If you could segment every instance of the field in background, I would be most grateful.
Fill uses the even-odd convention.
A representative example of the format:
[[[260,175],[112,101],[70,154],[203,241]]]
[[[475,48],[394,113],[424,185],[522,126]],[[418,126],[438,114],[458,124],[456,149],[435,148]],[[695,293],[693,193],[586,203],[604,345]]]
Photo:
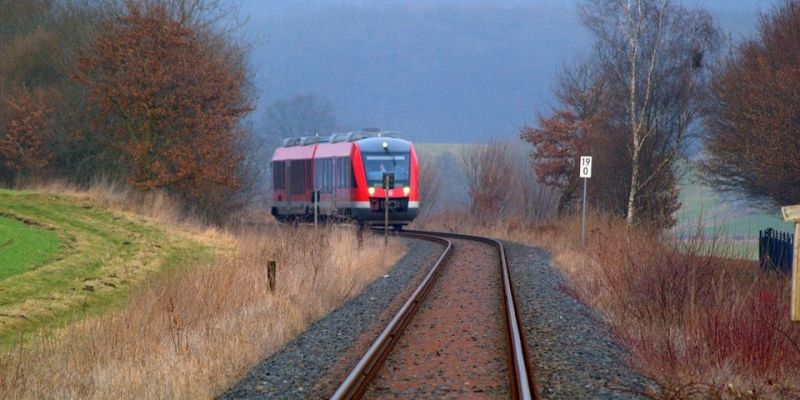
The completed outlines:
[[[718,230],[726,236],[737,238],[758,238],[758,230],[763,230],[769,227],[780,230],[789,231],[793,230],[793,225],[782,220],[779,209],[771,212],[755,208],[742,202],[737,202],[727,199],[699,181],[696,176],[696,171],[692,169],[686,175],[681,186],[681,195],[682,207],[677,216],[681,224],[696,226],[696,221],[702,216],[707,234],[711,234]]]
[[[704,184],[697,177],[696,169],[689,167],[680,187],[682,208],[676,214],[678,224],[675,230],[678,235],[695,234],[699,225],[703,234],[709,238],[713,237],[727,242],[740,254],[752,259],[758,259],[758,231],[770,228],[786,232],[793,232],[793,225],[782,220],[779,209],[772,212],[756,208],[741,201],[737,202],[726,198]]]
[[[2,306],[30,314],[12,320],[26,321],[35,314],[39,325],[6,326],[7,331],[36,331],[12,348],[0,349],[0,398],[96,398],[100,399],[179,398],[214,398],[241,378],[250,367],[276,351],[312,323],[358,293],[371,282],[384,274],[405,251],[394,238],[385,249],[382,238],[366,235],[360,247],[353,227],[345,225],[322,228],[271,225],[255,230],[219,230],[185,218],[163,193],[142,194],[107,182],[84,191],[52,183],[26,192],[0,191],[0,208],[17,220],[35,222],[57,234],[63,248],[42,264],[33,264],[29,271],[0,281],[0,297],[16,290],[19,297],[8,297]],[[268,259],[278,263],[276,288],[271,292],[266,267]],[[163,265],[159,273],[141,274],[141,270],[157,270],[157,265]],[[34,304],[42,305],[36,314],[29,312]],[[34,284],[13,278],[29,276]],[[162,258],[171,247],[173,255]]]
[[[697,169],[691,165],[681,167],[687,170],[680,186],[680,199],[682,206],[675,216],[679,220],[674,232],[679,236],[692,235],[696,234],[698,225],[702,226],[701,230],[704,235],[726,241],[740,254],[745,254],[748,258],[757,259],[757,242],[759,230],[771,228],[792,233],[793,225],[782,221],[778,210],[770,212],[725,198],[697,179]],[[460,163],[460,156],[463,151],[475,146],[471,144],[414,143],[421,162],[433,162],[440,171],[442,196],[440,203],[458,205],[466,205],[468,200],[464,196],[465,180]],[[520,141],[520,153],[524,156],[531,146]],[[443,211],[444,207],[440,206],[434,211]]]
[[[0,281],[15,275],[26,272],[44,264],[55,256],[61,247],[61,243],[57,234],[50,230],[23,222],[16,219],[0,216],[0,267]]]

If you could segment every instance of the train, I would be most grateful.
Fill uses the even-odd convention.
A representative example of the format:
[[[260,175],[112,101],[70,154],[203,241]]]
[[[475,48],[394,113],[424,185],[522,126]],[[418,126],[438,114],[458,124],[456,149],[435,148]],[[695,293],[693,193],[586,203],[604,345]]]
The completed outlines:
[[[352,221],[362,226],[384,224],[388,206],[388,224],[398,231],[416,218],[419,208],[419,172],[417,156],[412,142],[400,138],[399,132],[366,129],[358,131],[320,136],[316,135],[284,139],[274,153],[270,163],[273,179],[271,214],[280,222],[307,222],[315,218],[315,202],[317,218],[323,221]],[[383,182],[391,174],[393,182]],[[385,183],[391,184],[384,190]]]

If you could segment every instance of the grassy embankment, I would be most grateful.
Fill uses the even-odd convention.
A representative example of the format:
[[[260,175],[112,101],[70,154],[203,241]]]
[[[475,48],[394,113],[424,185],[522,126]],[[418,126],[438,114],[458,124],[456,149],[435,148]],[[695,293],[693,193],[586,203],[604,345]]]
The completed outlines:
[[[153,275],[173,267],[180,262],[200,260],[209,256],[209,248],[185,234],[170,233],[145,220],[102,209],[86,199],[72,200],[33,192],[0,190],[0,242],[4,243],[0,248],[0,345],[7,347],[43,327],[61,327],[77,316],[95,315],[123,302],[132,288]]]
[[[800,398],[800,325],[789,322],[789,280],[783,275],[763,272],[753,261],[740,257],[738,250],[728,242],[716,242],[702,234],[695,235],[693,239],[677,241],[669,235],[628,228],[620,219],[593,215],[588,222],[588,239],[585,248],[578,244],[580,222],[578,218],[565,218],[536,226],[526,226],[510,221],[492,226],[469,225],[470,215],[454,213],[427,220],[417,227],[425,229],[468,231],[545,248],[552,254],[555,264],[565,277],[571,294],[598,312],[630,357],[630,364],[659,383],[660,389],[642,394],[659,399],[707,398],[716,399]]]
[[[186,221],[164,195],[142,196],[118,187],[100,186],[83,192],[55,184],[28,192],[0,191],[0,205],[7,224],[29,236],[14,234],[14,246],[32,247],[29,241],[49,237],[51,248],[25,260],[15,255],[15,274],[0,281],[2,309],[10,323],[2,327],[6,340],[17,345],[0,350],[0,398],[213,398],[239,379],[250,366],[274,352],[313,322],[381,276],[402,253],[402,247],[394,241],[385,258],[380,240],[367,237],[363,247],[358,246],[354,230],[342,225],[323,229],[274,227],[266,231],[222,231]],[[270,292],[265,264],[270,259],[278,262],[277,288]],[[14,339],[25,331],[25,340]],[[15,254],[29,254],[15,249]]]

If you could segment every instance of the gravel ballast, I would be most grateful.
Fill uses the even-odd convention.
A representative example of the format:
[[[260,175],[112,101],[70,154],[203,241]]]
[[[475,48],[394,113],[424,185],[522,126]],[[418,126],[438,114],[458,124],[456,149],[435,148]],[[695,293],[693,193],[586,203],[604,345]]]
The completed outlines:
[[[563,277],[554,267],[548,254],[544,250],[504,241],[521,321],[528,347],[528,353],[534,368],[537,389],[542,399],[636,399],[648,386],[653,387],[654,383],[638,374],[626,365],[624,353],[601,322],[596,312],[576,300],[561,289],[566,283]]]
[[[636,399],[647,387],[655,387],[655,383],[641,376],[625,364],[625,355],[603,324],[598,314],[569,295],[562,289],[567,284],[544,250],[505,241],[512,280],[515,288],[521,322],[527,342],[539,394],[541,399]],[[226,392],[220,399],[299,399],[328,397],[377,333],[443,250],[440,245],[424,241],[403,239],[408,251],[385,277],[377,279],[360,294],[312,325],[282,349],[251,369],[244,379]]]
[[[257,398],[284,399],[319,398],[331,393],[313,393],[315,385],[325,375],[327,370],[335,365],[361,335],[367,332],[374,320],[384,314],[397,295],[405,290],[419,274],[430,267],[443,250],[441,245],[424,241],[403,239],[408,251],[386,276],[378,279],[366,288],[363,292],[323,318],[315,322],[302,334],[290,342],[282,349],[251,369],[243,380],[223,394],[219,399],[253,399]]]

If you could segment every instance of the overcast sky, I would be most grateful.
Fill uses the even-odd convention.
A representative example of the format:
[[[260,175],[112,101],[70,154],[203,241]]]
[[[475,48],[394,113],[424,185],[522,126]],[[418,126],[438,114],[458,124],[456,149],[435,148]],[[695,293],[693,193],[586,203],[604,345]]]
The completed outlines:
[[[265,106],[275,100],[302,94],[314,94],[329,99],[335,108],[337,121],[347,128],[374,127],[402,131],[412,140],[428,142],[481,142],[493,137],[513,136],[520,126],[534,121],[536,112],[547,111],[553,103],[552,92],[555,74],[565,63],[571,63],[588,55],[591,38],[581,26],[576,13],[577,0],[515,0],[503,1],[469,0],[374,1],[360,0],[262,0],[241,2],[239,11],[246,22],[242,31],[253,44],[251,59],[259,101],[258,109],[254,116],[254,128],[260,130]],[[681,2],[687,6],[705,7],[715,16],[723,29],[737,39],[753,34],[759,12],[768,11],[778,0],[698,0]]]

